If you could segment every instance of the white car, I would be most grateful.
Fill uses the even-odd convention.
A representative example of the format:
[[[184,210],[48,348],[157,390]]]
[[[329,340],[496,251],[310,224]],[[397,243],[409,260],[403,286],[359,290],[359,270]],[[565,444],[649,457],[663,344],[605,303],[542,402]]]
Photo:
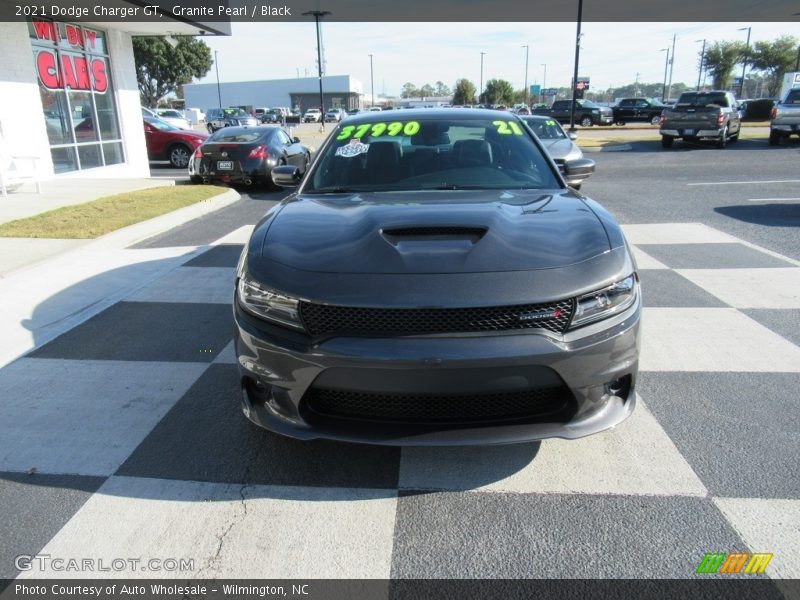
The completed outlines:
[[[307,110],[303,116],[303,122],[320,122],[322,119],[322,114],[320,110],[315,108],[312,108]]]
[[[156,112],[159,118],[180,129],[187,130],[191,130],[192,126],[189,122],[179,111],[172,109],[161,109]]]

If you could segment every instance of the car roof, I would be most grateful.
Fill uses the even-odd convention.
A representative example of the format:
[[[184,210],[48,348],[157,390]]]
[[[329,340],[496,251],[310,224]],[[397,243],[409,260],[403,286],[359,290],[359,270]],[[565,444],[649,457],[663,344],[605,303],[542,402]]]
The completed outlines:
[[[551,115],[519,115],[520,118],[524,120],[550,121],[556,121]]]

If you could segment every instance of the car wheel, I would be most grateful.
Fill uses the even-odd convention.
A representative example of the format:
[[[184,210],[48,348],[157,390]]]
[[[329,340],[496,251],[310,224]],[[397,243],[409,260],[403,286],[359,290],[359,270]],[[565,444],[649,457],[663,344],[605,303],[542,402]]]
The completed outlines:
[[[660,115],[654,115],[650,120],[650,124],[653,125],[659,125],[660,123]]]
[[[665,148],[671,148],[673,145],[674,140],[673,136],[671,136],[663,135],[661,141],[662,147]]]
[[[172,166],[176,168],[184,168],[188,167],[189,161],[191,156],[191,152],[189,148],[181,144],[173,145],[169,152],[169,161]]]
[[[207,125],[207,129],[210,134],[213,134],[215,130],[214,129],[213,125],[210,123],[208,124]]]
[[[780,145],[781,139],[781,134],[777,132],[771,131],[769,137],[769,145],[773,146],[777,146]]]
[[[583,127],[589,127],[593,125],[592,121],[590,117],[586,116],[581,119],[580,124]]]
[[[721,133],[720,137],[716,143],[716,147],[719,149],[723,149],[726,147],[728,139],[728,127],[726,126]]]
[[[620,126],[625,126],[626,124],[626,122],[622,121],[617,121],[616,120],[615,125]]]

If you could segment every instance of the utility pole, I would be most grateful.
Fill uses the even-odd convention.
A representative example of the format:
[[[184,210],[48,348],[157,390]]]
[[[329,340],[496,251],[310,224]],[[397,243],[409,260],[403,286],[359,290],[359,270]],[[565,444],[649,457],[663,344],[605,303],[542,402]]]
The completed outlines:
[[[635,77],[634,94],[637,98],[639,95],[639,90],[638,86],[640,74],[639,72],[636,72]]]
[[[319,93],[320,110],[322,114],[322,117],[320,123],[320,131],[324,131],[324,104],[323,91],[322,70],[323,68],[321,54],[320,31],[320,18],[332,14],[328,11],[309,11],[302,14],[302,16],[313,16],[315,20],[316,28],[318,63]]]
[[[798,46],[798,53],[796,62],[795,71],[800,71],[800,46]]]
[[[217,85],[218,97],[218,107],[221,111],[222,108],[221,95],[221,90],[219,76],[218,64],[218,60],[217,56],[218,52],[216,49],[214,52],[215,59],[214,61],[215,65]]]
[[[529,45],[521,46],[526,49],[525,72],[524,80],[525,100],[526,106],[530,105],[529,99],[528,78],[528,67],[529,49]]]
[[[671,96],[671,88],[672,80],[674,65],[674,61],[676,38],[676,34],[674,34],[673,37],[672,51],[671,56],[669,62],[670,66],[669,73],[669,80],[667,88],[667,98],[663,98],[666,100]]]
[[[662,103],[666,98],[667,73],[669,64],[670,52],[669,46],[666,48],[659,50],[662,51],[666,51],[665,70],[664,75],[664,79],[662,87]]]
[[[577,30],[576,33],[575,58],[574,63],[574,73],[572,83],[572,102],[570,116],[570,132],[575,132],[575,113],[577,98],[577,83],[579,68],[579,62],[581,34],[582,14],[582,8],[583,0],[578,0]]]
[[[741,84],[739,90],[739,98],[741,99],[744,95],[745,75],[747,63],[751,33],[751,27],[737,29],[740,31],[748,30],[745,50],[745,54],[743,58],[743,66],[741,80]]]
[[[701,90],[700,89],[701,83],[701,76],[703,72],[704,68],[705,58],[705,54],[706,39],[698,40],[694,41],[698,43],[702,41],[702,46],[700,64],[699,73],[698,71],[697,91]]]
[[[373,54],[369,54],[370,60],[370,64],[371,86],[372,106],[375,106],[374,82],[373,67]]]
[[[542,65],[544,67],[543,78],[542,88],[546,90],[546,80],[547,68],[547,64],[545,63],[541,63],[541,67]]]
[[[478,92],[478,102],[482,104],[483,88],[483,72],[484,58],[485,52],[480,52],[481,57],[480,78],[480,86]]]

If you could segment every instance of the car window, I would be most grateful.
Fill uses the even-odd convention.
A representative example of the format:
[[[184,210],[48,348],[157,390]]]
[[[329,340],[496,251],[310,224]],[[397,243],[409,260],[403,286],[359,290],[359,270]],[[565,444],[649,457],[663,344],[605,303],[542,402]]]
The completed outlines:
[[[281,129],[276,132],[278,143],[284,145],[291,144],[292,141],[288,134]]]
[[[217,131],[209,138],[209,141],[220,142],[234,142],[239,143],[254,142],[266,136],[261,127],[254,130],[248,130],[241,128],[225,128]]]
[[[336,190],[377,191],[439,189],[549,189],[561,187],[547,162],[528,131],[515,119],[501,118],[460,119],[422,118],[413,120],[379,121],[353,125],[345,124],[337,127],[305,184],[303,192],[332,192]]]
[[[524,121],[540,139],[564,139],[568,137],[557,122],[552,119],[527,119],[523,118]]]
[[[622,100],[619,105],[621,107],[630,107],[634,105],[635,101],[633,100],[629,100],[625,99],[627,100]]]
[[[241,109],[224,109],[223,112],[226,117],[240,117],[249,116]]]
[[[796,90],[791,90],[787,96],[785,102],[787,104],[800,104],[800,89]]]
[[[179,128],[175,127],[168,123],[160,119],[152,117],[144,117],[144,121],[153,127],[159,130],[164,131],[181,131]]]
[[[722,93],[710,93],[706,94],[690,93],[685,93],[681,95],[678,101],[678,105],[703,107],[713,105],[721,107],[729,107],[728,99],[725,93],[721,92]]]

